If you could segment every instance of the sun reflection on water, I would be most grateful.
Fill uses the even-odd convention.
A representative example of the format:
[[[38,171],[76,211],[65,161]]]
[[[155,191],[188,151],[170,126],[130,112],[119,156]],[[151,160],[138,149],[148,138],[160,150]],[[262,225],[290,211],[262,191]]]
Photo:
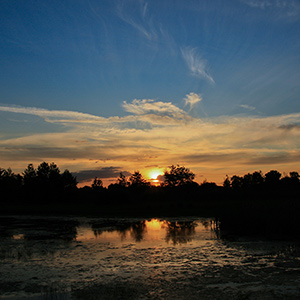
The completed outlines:
[[[24,238],[24,234],[14,234],[12,237],[12,239],[17,240],[23,240]]]
[[[154,244],[167,244],[180,245],[195,242],[199,242],[208,239],[216,239],[215,233],[212,229],[211,220],[179,221],[161,220],[156,218],[149,220],[141,220],[133,222],[126,222],[118,224],[114,226],[106,226],[103,224],[98,225],[95,223],[82,225],[77,227],[77,232],[76,241],[89,241],[106,242],[119,244],[130,243]]]
[[[160,229],[165,227],[163,227],[166,222],[167,221],[161,221],[157,219],[153,219],[149,221],[147,219],[145,223],[146,224],[147,230],[155,230],[153,231],[158,230],[162,230]]]

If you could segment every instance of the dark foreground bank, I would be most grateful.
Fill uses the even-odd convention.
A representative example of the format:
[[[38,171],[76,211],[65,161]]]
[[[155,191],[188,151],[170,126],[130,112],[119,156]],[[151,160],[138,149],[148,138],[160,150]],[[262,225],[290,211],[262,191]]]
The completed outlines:
[[[300,201],[297,193],[275,190],[249,192],[228,190],[218,187],[212,190],[206,190],[187,188],[179,188],[165,189],[152,187],[147,189],[110,191],[105,189],[94,190],[90,189],[79,189],[55,194],[49,193],[30,194],[17,192],[8,194],[1,198],[1,205],[0,214],[5,215],[19,214],[42,215],[56,215],[65,216],[70,215],[104,217],[158,217],[191,216],[212,217],[219,221],[221,232],[226,235],[253,235],[260,234],[266,237],[283,239],[300,237],[300,224],[299,219]]]

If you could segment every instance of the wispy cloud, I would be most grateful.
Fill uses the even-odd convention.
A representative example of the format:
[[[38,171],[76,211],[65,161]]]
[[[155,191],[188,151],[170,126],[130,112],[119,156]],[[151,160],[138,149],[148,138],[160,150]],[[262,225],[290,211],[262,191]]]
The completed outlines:
[[[256,109],[255,107],[244,104],[243,104],[239,106],[247,110],[252,111]]]
[[[103,127],[111,127],[115,130],[119,129],[122,130],[129,128],[143,129],[150,128],[154,126],[162,126],[178,124],[188,122],[193,119],[186,112],[170,102],[157,101],[150,99],[146,99],[140,100],[136,99],[129,103],[125,101],[123,103],[123,107],[125,111],[132,113],[131,115],[119,117],[119,116],[110,117],[106,118],[81,112],[56,110],[49,110],[40,108],[32,107],[0,106],[0,111],[38,116],[44,119],[48,123],[55,123],[64,125],[70,128],[77,128],[77,130],[85,130],[91,126],[96,128]]]
[[[105,121],[105,118],[89,114],[78,112],[73,111],[53,110],[49,110],[40,108],[32,107],[5,106],[0,106],[0,111],[16,113],[26,114],[39,116],[45,118],[47,121],[52,122],[59,121],[63,122],[64,121],[68,121],[81,122],[79,121],[92,122],[98,121],[102,122]]]
[[[207,63],[201,56],[197,49],[198,48],[185,47],[187,48],[181,48],[181,52],[184,59],[188,67],[193,75],[207,80],[212,83],[214,83],[214,79],[212,77],[209,73]]]
[[[240,1],[244,3],[251,7],[256,8],[263,10],[271,10],[276,11],[278,16],[291,19],[299,19],[300,17],[300,5],[299,1],[295,0],[242,0]]]
[[[148,15],[148,3],[142,0],[140,1],[135,2],[139,7],[139,13],[137,14],[133,14],[132,12],[133,10],[128,9],[123,3],[119,3],[118,7],[117,8],[119,17],[125,22],[130,25],[143,35],[143,36],[149,40],[156,40],[158,36],[158,32],[155,27],[152,17]]]
[[[271,7],[273,7],[281,9],[290,9],[299,7],[299,2],[294,0],[243,0],[241,1],[252,7],[257,7],[261,9],[265,9]]]
[[[276,6],[275,1],[272,1],[272,2],[268,0],[240,0],[243,2],[252,7],[260,8],[261,9],[265,9],[266,7],[270,7],[274,5],[275,4]]]
[[[185,98],[184,97],[185,105],[185,106],[188,105],[190,106],[190,110],[192,110],[195,104],[201,101],[202,101],[202,96],[199,94],[197,94],[192,92],[188,94],[187,94]]]
[[[118,116],[106,118],[81,112],[57,110],[49,110],[41,108],[31,107],[4,106],[0,106],[0,111],[22,114],[33,115],[43,118],[46,122],[63,124],[69,126],[87,126],[90,124],[94,126],[103,126],[106,124],[118,124],[124,128],[124,126],[132,127],[132,123],[136,123],[138,121],[152,121],[156,120],[157,125],[161,121],[165,122],[167,118],[171,122],[184,117],[188,118],[188,115],[182,110],[170,103],[160,102],[154,102],[154,100],[133,100],[133,103],[127,103],[125,101],[123,105],[125,110],[133,113],[134,115],[119,117]],[[153,114],[149,114],[152,110]],[[142,117],[138,115],[145,115]]]

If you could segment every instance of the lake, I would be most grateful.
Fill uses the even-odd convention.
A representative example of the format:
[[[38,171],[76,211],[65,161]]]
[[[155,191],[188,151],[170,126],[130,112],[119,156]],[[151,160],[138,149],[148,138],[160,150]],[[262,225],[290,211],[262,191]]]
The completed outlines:
[[[140,219],[136,218],[95,218],[73,217],[2,216],[0,222],[0,299],[52,300],[85,299],[232,299],[300,299],[300,244],[296,241],[282,241],[266,240],[256,237],[224,237],[219,229],[218,223],[214,219],[189,217],[181,218]]]

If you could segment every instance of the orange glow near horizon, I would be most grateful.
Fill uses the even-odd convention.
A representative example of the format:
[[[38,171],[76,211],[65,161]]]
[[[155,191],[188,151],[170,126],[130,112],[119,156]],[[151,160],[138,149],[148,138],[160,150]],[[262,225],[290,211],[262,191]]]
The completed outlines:
[[[159,181],[158,176],[162,175],[165,173],[160,169],[150,169],[150,170],[146,172],[147,176],[147,178],[149,178],[152,185],[157,186],[160,184],[160,179]]]
[[[152,180],[157,180],[157,177],[164,174],[164,172],[162,170],[158,169],[152,169],[148,171],[148,177]]]

